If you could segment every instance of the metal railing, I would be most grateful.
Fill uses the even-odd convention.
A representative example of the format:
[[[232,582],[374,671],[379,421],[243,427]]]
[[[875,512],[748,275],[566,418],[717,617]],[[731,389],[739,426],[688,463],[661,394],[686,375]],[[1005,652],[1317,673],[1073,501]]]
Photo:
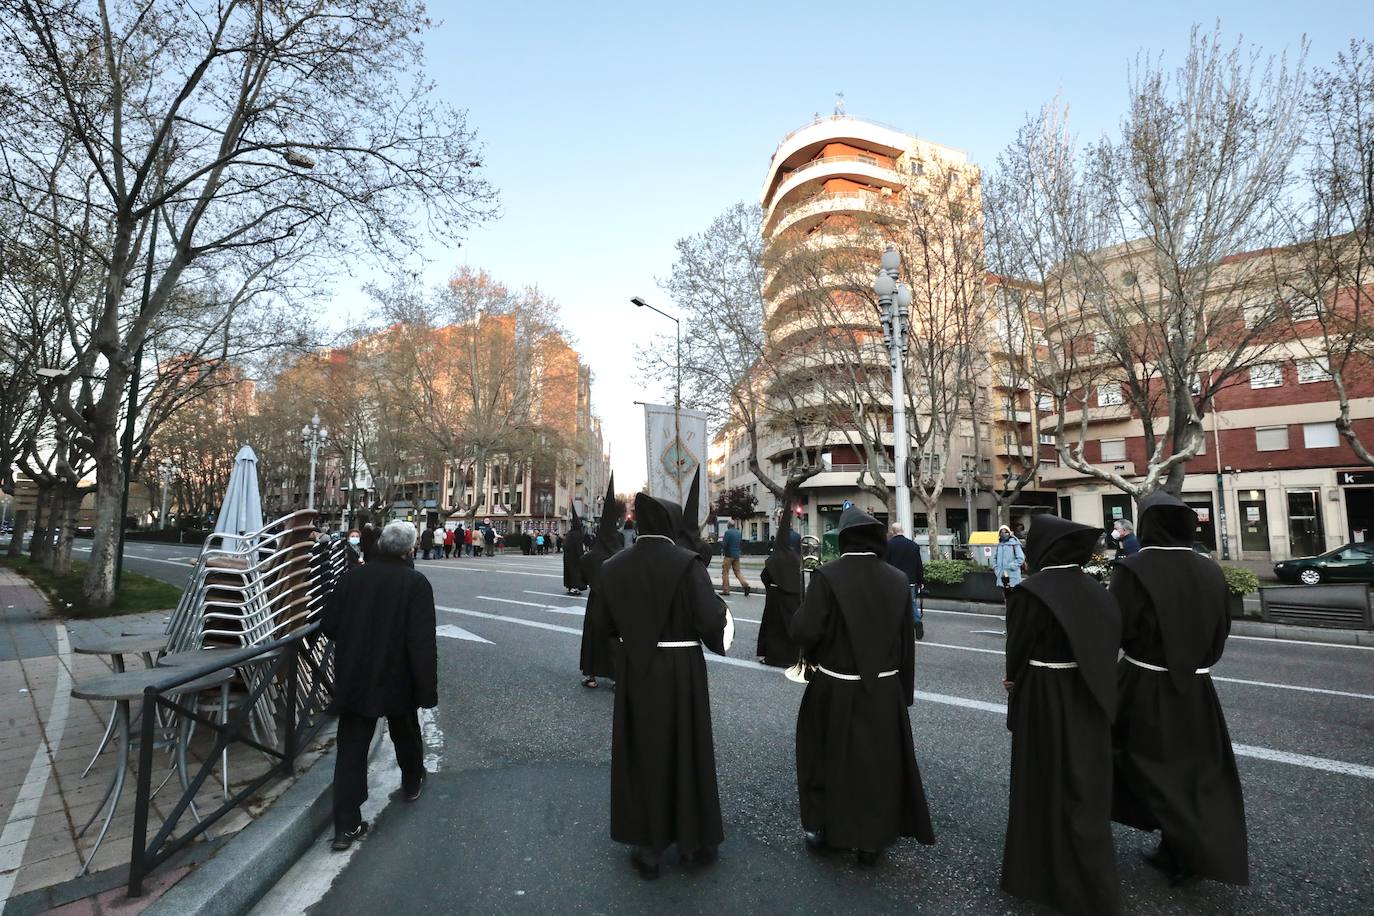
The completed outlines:
[[[333,692],[333,643],[322,635],[318,621],[279,639],[250,647],[199,666],[176,669],[177,676],[145,688],[141,708],[141,737],[127,890],[130,897],[140,897],[146,876],[254,795],[272,779],[292,775],[298,750],[311,740],[329,717],[325,713]],[[149,842],[155,732],[164,710],[168,716],[184,717],[214,733],[216,742]],[[240,743],[279,762],[253,778],[181,834],[173,836],[179,823],[229,746]],[[270,663],[270,668],[250,684],[247,695],[222,722],[200,712],[192,695],[170,697],[165,694],[171,689],[225,669]],[[257,739],[250,717],[270,687],[280,691],[279,742],[275,747]]]

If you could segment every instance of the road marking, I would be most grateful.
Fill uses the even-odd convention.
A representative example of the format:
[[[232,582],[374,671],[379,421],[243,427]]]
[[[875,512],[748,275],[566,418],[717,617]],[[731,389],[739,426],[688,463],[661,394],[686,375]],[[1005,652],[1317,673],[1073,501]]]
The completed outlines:
[[[1320,642],[1273,637],[1236,635],[1232,634],[1227,638],[1231,640],[1247,640],[1260,641],[1268,643],[1283,643],[1300,646],[1311,647],[1326,647],[1342,649],[1350,649],[1374,651],[1374,646]]]
[[[496,568],[497,564],[493,563],[485,567],[469,566],[465,564],[461,566],[436,566],[427,564],[415,567],[422,572],[434,571],[457,572],[478,572],[486,574],[499,574],[561,579],[562,575],[550,573],[538,573]]]
[[[957,611],[926,607],[922,606],[923,613],[930,614],[938,614],[960,616],[964,616],[1002,620],[1005,619],[1004,615],[969,612]]]
[[[436,627],[436,634],[440,636],[488,644],[492,644],[491,641],[476,635],[465,629],[450,624],[446,624]]]
[[[1254,746],[1232,743],[1235,755],[1275,762],[1342,775],[1374,779],[1374,767],[1354,763]],[[928,702],[1000,714],[1006,714],[1006,705],[957,696],[917,691],[915,697]],[[439,607],[443,611],[581,636],[581,629],[451,607]],[[718,664],[780,673],[778,669],[765,666],[757,662],[705,652],[705,660]],[[986,652],[994,650],[972,650]],[[949,647],[962,649],[970,647]],[[923,643],[927,645],[944,645]]]
[[[581,595],[569,595],[565,593],[553,593],[531,590],[523,590],[524,593],[552,597],[558,597],[573,600],[580,600],[584,601],[588,600],[587,596]]]
[[[125,558],[147,562],[152,562],[178,566],[180,568],[185,569],[190,565],[195,562],[195,558],[173,560],[127,553],[126,551]],[[91,553],[91,548],[83,548],[73,547],[73,550],[87,553]]]
[[[571,608],[554,606],[540,603],[527,602],[513,599],[507,599],[490,596],[476,595],[475,599],[512,604],[531,607],[548,612],[579,616],[585,616],[585,609],[578,607]]]
[[[55,770],[57,752],[61,744],[67,721],[71,687],[69,668],[71,653],[65,626],[56,626],[59,659],[54,686],[54,693],[47,721],[43,728],[43,741],[36,750],[24,780],[14,801],[0,836],[0,914],[4,911],[23,861],[31,831],[37,819],[40,805],[51,773]]]
[[[1369,694],[1328,689],[1293,685],[1271,682],[1251,680],[1213,675],[1212,680],[1239,684],[1297,691],[1370,700],[1374,700],[1374,694]]]
[[[1002,656],[1006,655],[1003,649],[991,649],[976,647],[962,646],[921,640],[916,642],[917,646],[933,647],[987,654]]]

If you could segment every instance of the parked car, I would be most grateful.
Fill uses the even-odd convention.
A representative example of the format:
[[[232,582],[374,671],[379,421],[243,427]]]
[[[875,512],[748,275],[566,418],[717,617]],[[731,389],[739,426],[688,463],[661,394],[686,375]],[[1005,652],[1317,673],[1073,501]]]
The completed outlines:
[[[1297,558],[1278,562],[1274,567],[1275,575],[1282,581],[1313,585],[1328,581],[1353,581],[1374,582],[1374,544],[1362,543],[1352,543],[1317,556]]]

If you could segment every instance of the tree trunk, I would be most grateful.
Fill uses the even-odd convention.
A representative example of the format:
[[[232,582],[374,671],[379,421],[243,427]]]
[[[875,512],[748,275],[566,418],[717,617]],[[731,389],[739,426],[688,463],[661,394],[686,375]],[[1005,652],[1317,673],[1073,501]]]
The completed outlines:
[[[124,521],[122,517],[123,469],[115,433],[111,430],[98,436],[96,449],[97,479],[92,550],[83,585],[83,597],[90,608],[97,609],[109,607],[115,596],[115,572],[121,531]]]
[[[52,541],[51,530],[51,484],[38,483],[34,516],[34,527],[30,545],[30,559],[33,564],[46,567],[49,562]]]
[[[29,515],[29,510],[25,509],[15,510],[13,518],[13,525],[8,552],[9,557],[16,558],[22,555],[24,533],[28,523]]]
[[[68,576],[72,569],[72,552],[76,523],[79,513],[82,495],[77,483],[65,482],[54,488],[54,498],[51,512],[52,526],[56,533],[56,539],[49,565],[55,576]]]

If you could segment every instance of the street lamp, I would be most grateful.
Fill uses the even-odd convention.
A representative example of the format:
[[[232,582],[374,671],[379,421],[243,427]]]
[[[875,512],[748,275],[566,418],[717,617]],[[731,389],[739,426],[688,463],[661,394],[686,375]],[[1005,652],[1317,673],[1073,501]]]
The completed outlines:
[[[316,411],[309,424],[302,427],[301,434],[303,448],[308,448],[310,456],[309,477],[309,486],[307,498],[307,510],[314,510],[316,468],[319,451],[327,440],[327,429],[321,426],[321,419]]]
[[[675,460],[674,475],[677,487],[679,504],[684,503],[682,464],[682,445],[680,424],[681,384],[681,347],[680,320],[650,304],[639,296],[633,296],[630,301],[637,307],[647,308],[674,322],[676,339],[676,366],[674,408],[675,432],[674,453]]]
[[[179,469],[170,458],[166,458],[159,464],[159,472],[161,479],[161,505],[159,517],[159,530],[165,530],[167,526],[168,498],[169,484]]]
[[[908,536],[912,531],[912,511],[909,482],[909,436],[907,425],[904,383],[904,357],[908,347],[906,328],[912,296],[908,285],[897,280],[902,257],[895,247],[889,246],[882,256],[879,271],[875,277],[873,288],[879,299],[883,332],[892,371],[893,430],[894,436],[894,463],[896,467],[896,499],[897,519]]]

